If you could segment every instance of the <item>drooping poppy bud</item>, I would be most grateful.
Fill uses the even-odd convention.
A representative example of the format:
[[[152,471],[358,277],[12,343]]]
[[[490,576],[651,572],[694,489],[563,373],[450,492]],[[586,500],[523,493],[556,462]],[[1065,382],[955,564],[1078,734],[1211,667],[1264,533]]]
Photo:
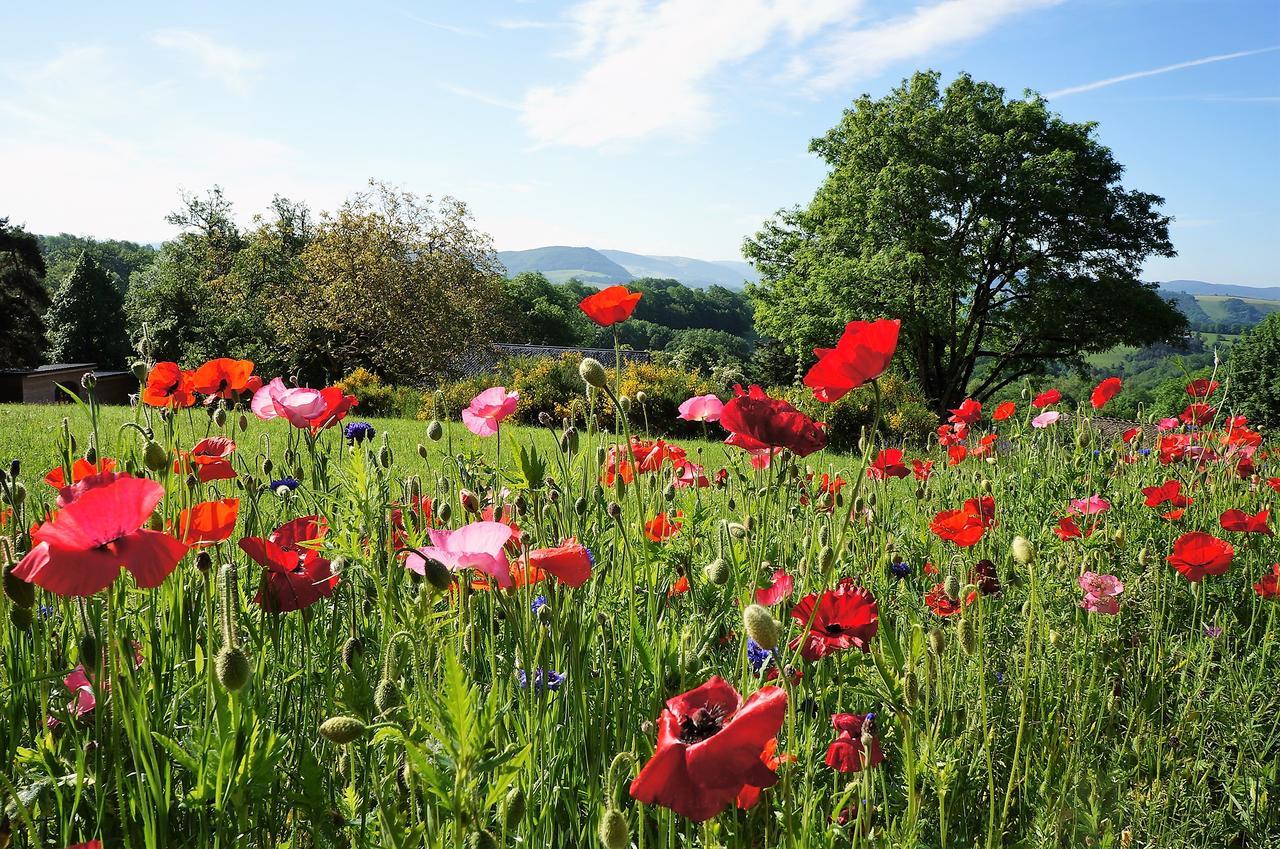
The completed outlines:
[[[318,729],[321,736],[333,743],[340,745],[346,745],[360,738],[367,729],[367,725],[361,720],[355,717],[339,715],[322,722]]]
[[[579,374],[585,383],[599,389],[606,389],[608,385],[608,377],[603,365],[596,359],[588,357],[583,359],[579,367]]]
[[[780,625],[767,608],[757,604],[752,604],[744,608],[743,615],[744,629],[749,638],[765,650],[772,651],[777,647],[780,636],[781,629]]]
[[[238,691],[244,687],[251,674],[251,668],[249,660],[244,651],[237,646],[231,645],[224,645],[215,658],[215,670],[218,681],[227,690],[233,692]]]
[[[610,808],[604,811],[599,824],[598,836],[603,849],[626,849],[630,844],[630,837],[629,828],[625,817],[618,809]]]

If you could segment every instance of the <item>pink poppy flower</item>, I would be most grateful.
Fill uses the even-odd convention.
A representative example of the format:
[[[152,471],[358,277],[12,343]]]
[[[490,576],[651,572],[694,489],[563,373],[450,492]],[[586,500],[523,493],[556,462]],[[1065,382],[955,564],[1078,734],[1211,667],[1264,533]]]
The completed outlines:
[[[1087,611],[1109,615],[1115,615],[1119,611],[1118,597],[1124,590],[1124,584],[1113,575],[1101,574],[1086,570],[1077,580],[1084,593],[1080,606]]]
[[[756,589],[754,597],[757,603],[766,607],[775,605],[789,596],[794,588],[794,579],[781,569],[777,569],[772,573],[770,586]]]
[[[1054,424],[1060,419],[1061,413],[1053,410],[1048,410],[1036,416],[1032,419],[1032,426],[1039,429],[1044,429]]]
[[[425,574],[425,558],[438,561],[451,571],[460,571],[469,567],[492,576],[500,587],[509,588],[513,583],[505,548],[512,535],[512,527],[501,522],[489,521],[477,521],[456,530],[438,529],[427,529],[432,545],[418,549],[417,554],[410,554],[405,561],[405,567],[421,575]]]
[[[1095,494],[1082,499],[1072,499],[1070,503],[1072,511],[1081,515],[1093,515],[1103,513],[1111,509],[1110,503],[1099,495]]]
[[[311,420],[316,418],[327,410],[328,405],[321,391],[303,387],[287,387],[281,378],[275,378],[255,392],[250,405],[251,409],[258,418],[265,421],[280,417],[286,418],[293,426],[301,428],[309,426]]]
[[[463,422],[470,431],[479,436],[490,436],[497,434],[500,423],[514,412],[520,396],[515,392],[508,393],[504,387],[496,386],[485,390],[473,398],[468,408],[462,411]]]
[[[688,421],[717,422],[725,404],[714,394],[691,397],[679,405],[679,418]]]

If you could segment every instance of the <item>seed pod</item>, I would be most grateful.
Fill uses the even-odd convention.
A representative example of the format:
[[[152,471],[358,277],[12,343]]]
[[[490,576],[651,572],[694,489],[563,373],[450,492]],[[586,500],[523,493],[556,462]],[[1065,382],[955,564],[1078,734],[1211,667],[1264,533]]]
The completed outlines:
[[[718,586],[722,586],[727,583],[731,575],[728,563],[722,558],[716,558],[705,565],[703,571],[705,576],[709,582]]]
[[[159,443],[153,440],[148,440],[144,446],[143,455],[144,464],[151,472],[159,472],[169,467],[171,460],[169,452]]]
[[[337,716],[324,721],[318,728],[320,735],[331,742],[340,745],[346,745],[354,741],[363,735],[367,729],[366,724],[358,718],[349,716]]]
[[[971,623],[967,618],[961,617],[958,621],[956,626],[958,639],[965,653],[972,655],[976,649],[977,643],[976,632]]]
[[[627,849],[630,844],[630,838],[629,827],[625,817],[620,811],[614,808],[610,808],[605,810],[599,822],[598,835],[601,846],[605,849]]]
[[[1012,555],[1015,561],[1023,565],[1028,565],[1035,561],[1036,551],[1034,545],[1024,537],[1020,536],[1015,536],[1011,543],[1011,549]]]
[[[5,595],[18,607],[26,609],[33,608],[35,600],[35,589],[33,584],[25,582],[12,573],[17,564],[11,564],[4,565],[3,572],[3,587]]]
[[[443,436],[443,424],[439,421],[434,419],[429,421],[426,429],[426,433],[429,440],[436,442],[440,441]]]
[[[385,713],[399,706],[403,701],[398,684],[393,680],[384,678],[379,683],[375,691],[374,700],[375,708],[380,714]]]
[[[946,633],[941,627],[936,626],[930,630],[928,637],[929,649],[933,656],[940,657],[944,654],[946,645]]]
[[[607,389],[608,381],[607,374],[603,366],[598,360],[589,357],[583,359],[579,367],[579,374],[582,380],[588,385],[600,389]]]
[[[743,609],[744,630],[750,639],[757,643],[760,647],[771,651],[777,647],[780,636],[781,626],[773,616],[768,609],[758,604],[752,604]]]
[[[526,810],[526,799],[523,789],[516,785],[509,791],[502,804],[502,813],[504,825],[509,832],[515,830],[524,817]]]
[[[251,674],[251,665],[244,651],[237,646],[224,645],[215,658],[215,670],[218,681],[227,690],[233,692],[238,691],[243,688],[248,681]]]

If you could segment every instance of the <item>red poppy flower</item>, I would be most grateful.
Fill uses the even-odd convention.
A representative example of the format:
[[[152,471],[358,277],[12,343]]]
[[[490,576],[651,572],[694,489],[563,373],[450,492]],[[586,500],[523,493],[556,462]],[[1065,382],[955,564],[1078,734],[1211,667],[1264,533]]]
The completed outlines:
[[[1091,404],[1094,409],[1100,409],[1116,396],[1122,390],[1122,380],[1118,377],[1108,377],[1100,382],[1093,390],[1091,394]]]
[[[393,546],[397,549],[408,546],[410,542],[410,531],[420,533],[423,529],[435,526],[433,500],[427,496],[420,496],[419,498],[406,504],[394,506],[390,512]],[[406,522],[412,525],[411,529]]]
[[[938,513],[930,526],[931,531],[940,538],[953,543],[960,547],[970,547],[979,542],[986,530],[995,525],[994,516],[994,499],[988,495],[980,499],[968,499],[960,510],[945,510]]]
[[[320,397],[324,404],[323,411],[308,420],[309,428],[313,434],[334,425],[342,420],[352,408],[359,405],[355,395],[344,393],[340,387],[332,386],[320,390]]]
[[[920,481],[926,481],[932,476],[933,460],[923,461],[919,459],[912,459],[912,471],[914,478]]]
[[[192,376],[193,387],[196,392],[214,398],[229,399],[249,389],[249,381],[255,365],[251,360],[238,360],[224,357],[208,361],[199,367]]]
[[[1263,576],[1254,586],[1255,592],[1261,597],[1265,599],[1273,599],[1280,598],[1280,562],[1271,566],[1271,572]]]
[[[281,525],[266,538],[248,537],[239,540],[239,546],[249,557],[265,568],[264,580],[254,601],[269,613],[282,613],[306,608],[322,598],[329,597],[340,579],[330,571],[330,562],[311,546],[323,538],[327,530],[327,520],[318,516],[305,516]]]
[[[1057,403],[1061,400],[1062,396],[1060,391],[1056,389],[1050,389],[1036,396],[1031,402],[1033,407],[1037,409],[1042,409],[1053,404]]]
[[[145,529],[152,512],[164,496],[164,487],[150,480],[119,475],[108,483],[87,490],[32,532],[33,547],[13,571],[15,577],[63,596],[89,596],[109,586],[118,576],[122,568],[129,570],[140,588],[153,588],[160,585],[187,551],[187,546],[167,534]]]
[[[791,611],[791,617],[809,632],[791,640],[792,650],[803,642],[802,655],[806,660],[814,661],[829,654],[855,647],[865,652],[869,650],[869,643],[878,630],[878,605],[871,591],[855,584],[852,578],[845,578],[839,582],[835,590],[824,591],[821,595],[810,594],[801,599]]]
[[[1093,526],[1088,526],[1082,531],[1073,516],[1068,515],[1060,519],[1053,531],[1058,537],[1064,541],[1079,538],[1086,538],[1092,535],[1095,529]]]
[[[1178,417],[1184,424],[1198,426],[1202,426],[1211,422],[1216,412],[1215,408],[1207,404],[1201,403],[1193,403],[1188,405]]]
[[[1269,508],[1260,510],[1256,515],[1250,515],[1239,509],[1231,509],[1224,512],[1220,517],[1220,525],[1225,530],[1246,533],[1257,533],[1271,536],[1275,535],[1268,524],[1270,512]]]
[[[1132,427],[1123,432],[1121,436],[1122,441],[1127,444],[1132,442],[1140,437],[1142,433],[1142,429],[1139,427]]]
[[[995,564],[990,559],[982,559],[969,572],[969,582],[976,585],[980,594],[992,596],[1000,595],[1002,591]]]
[[[1191,582],[1199,582],[1207,575],[1219,576],[1225,573],[1231,564],[1234,554],[1234,548],[1225,541],[1203,532],[1196,531],[1184,534],[1175,541],[1172,553],[1166,559]]]
[[[659,730],[655,752],[630,785],[631,796],[644,803],[664,806],[689,819],[702,823],[725,810],[745,787],[768,788],[777,782],[777,775],[761,759],[769,740],[775,738],[785,719],[787,695],[784,689],[766,685],[744,701],[736,690],[717,675],[698,688],[669,699],[658,722]]]
[[[952,445],[947,448],[948,462],[948,466],[957,466],[967,457],[969,452],[967,446],[960,444]]]
[[[772,574],[769,586],[756,589],[754,596],[756,603],[767,607],[775,605],[790,595],[794,588],[794,579],[782,569],[777,569]]]
[[[1265,483],[1274,491],[1280,495],[1280,477],[1272,477],[1265,480]]]
[[[528,560],[531,567],[550,573],[571,588],[579,587],[590,578],[594,561],[589,550],[571,537],[555,547],[536,549],[529,552]]]
[[[81,458],[74,461],[71,470],[71,484],[80,482],[89,476],[114,471],[117,462],[111,458],[102,458],[95,464]],[[67,486],[63,467],[57,467],[46,473],[43,480],[55,489],[61,489]]]
[[[982,457],[992,453],[994,449],[994,446],[998,439],[998,435],[993,433],[982,436],[979,442],[979,444],[970,451],[970,456],[977,457]]]
[[[880,376],[890,364],[897,345],[900,328],[900,320],[881,319],[876,321],[853,321],[847,325],[835,348],[814,350],[819,359],[804,377],[803,384],[813,389],[816,400],[830,403],[838,400],[850,391]]]
[[[96,839],[83,843],[67,847],[67,849],[102,849],[102,845],[100,841]]]
[[[155,407],[182,408],[192,406],[195,402],[193,374],[179,368],[176,363],[168,361],[157,362],[148,374],[142,397],[143,403]]]
[[[999,404],[995,409],[992,417],[994,421],[1002,421],[1010,418],[1016,413],[1016,407],[1015,403],[1006,401]]]
[[[785,753],[777,754],[777,738],[771,738],[766,744],[761,756],[761,760],[768,769],[775,772],[784,763],[796,762],[796,756]],[[736,800],[738,808],[746,810],[751,808],[758,802],[763,788],[753,786],[748,783],[739,793]],[[776,673],[776,668],[770,671]]]
[[[1161,518],[1171,522],[1179,520],[1185,515],[1186,509],[1178,508],[1166,512],[1161,515]]]
[[[684,594],[690,592],[690,583],[687,577],[681,574],[668,591],[667,596],[671,597]]]
[[[189,546],[200,547],[224,541],[230,538],[237,521],[239,498],[228,498],[221,500],[199,503],[181,511],[178,519],[176,536]]]
[[[925,602],[932,612],[939,616],[946,617],[958,613],[962,607],[960,601],[946,593],[945,583],[938,583],[925,594]]]
[[[952,415],[949,417],[948,421],[954,424],[972,425],[980,421],[982,407],[981,403],[973,399],[965,399],[959,407],[951,410]]]
[[[811,419],[784,400],[771,398],[757,385],[753,385],[745,393],[740,386],[735,386],[736,396],[726,404],[721,414],[720,424],[732,434],[724,442],[752,451],[774,448],[787,448],[802,458],[826,446],[826,435]]]
[[[867,470],[867,476],[873,479],[882,480],[889,478],[904,478],[910,475],[910,471],[903,462],[904,452],[900,449],[882,449]]]
[[[580,309],[596,324],[606,327],[627,319],[631,316],[643,293],[633,292],[621,285],[612,285],[582,299],[579,304]]]
[[[1210,396],[1218,389],[1219,385],[1217,381],[1210,380],[1206,378],[1199,378],[1190,382],[1186,387],[1187,394],[1197,399],[1206,399]]]
[[[662,542],[675,535],[681,529],[682,523],[677,520],[683,516],[683,512],[677,511],[671,516],[664,512],[659,513],[645,524],[646,537],[653,542]]]
[[[838,731],[838,736],[829,746],[825,759],[825,764],[841,773],[851,773],[874,767],[880,764],[884,758],[879,740],[874,734],[870,733],[874,714],[854,714],[840,713],[832,716],[833,727]],[[869,752],[864,749],[862,739],[865,733],[869,738]]]
[[[229,458],[236,445],[231,439],[224,437],[208,437],[196,443],[189,452],[181,452],[180,457],[175,461],[174,468],[175,473],[195,472],[201,482],[235,479],[236,475]]]
[[[1145,498],[1145,506],[1156,507],[1168,503],[1177,508],[1186,507],[1193,503],[1194,499],[1182,495],[1182,483],[1177,480],[1169,480],[1159,486],[1141,488]]]

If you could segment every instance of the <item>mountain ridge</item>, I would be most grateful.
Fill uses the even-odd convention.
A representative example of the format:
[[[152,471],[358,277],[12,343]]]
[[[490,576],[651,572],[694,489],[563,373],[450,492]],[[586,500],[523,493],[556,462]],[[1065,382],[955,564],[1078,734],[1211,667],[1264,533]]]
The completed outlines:
[[[745,283],[759,281],[759,276],[748,263],[734,260],[716,261],[673,255],[649,255],[613,249],[599,249],[582,246],[545,246],[521,251],[498,251],[497,255],[510,274],[532,271],[541,273],[554,282],[562,282],[576,277],[581,282],[600,286],[626,282],[643,277],[675,279],[692,288],[706,288],[717,285],[732,289],[742,289]]]

